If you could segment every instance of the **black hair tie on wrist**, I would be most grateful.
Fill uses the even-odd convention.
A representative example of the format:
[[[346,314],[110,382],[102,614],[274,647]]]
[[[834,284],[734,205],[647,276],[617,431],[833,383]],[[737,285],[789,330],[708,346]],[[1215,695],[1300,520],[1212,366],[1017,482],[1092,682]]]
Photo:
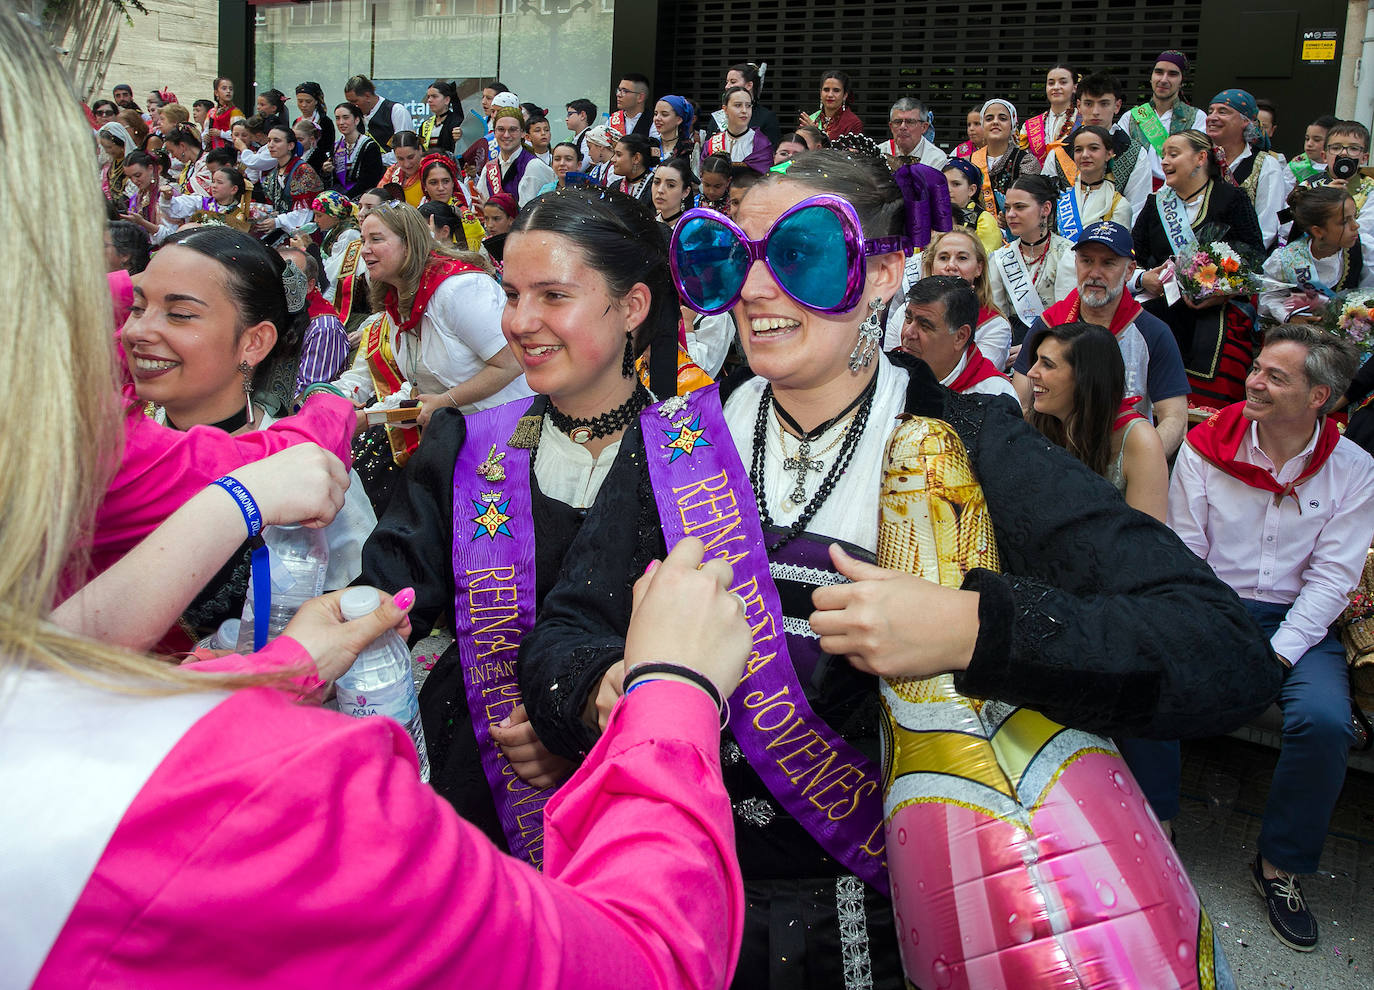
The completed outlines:
[[[729,723],[729,707],[717,688],[711,680],[696,670],[682,665],[666,662],[646,662],[637,664],[629,669],[622,683],[622,694],[628,693],[633,682],[644,676],[657,673],[674,675],[690,681],[700,687],[709,695],[720,714],[722,729]]]

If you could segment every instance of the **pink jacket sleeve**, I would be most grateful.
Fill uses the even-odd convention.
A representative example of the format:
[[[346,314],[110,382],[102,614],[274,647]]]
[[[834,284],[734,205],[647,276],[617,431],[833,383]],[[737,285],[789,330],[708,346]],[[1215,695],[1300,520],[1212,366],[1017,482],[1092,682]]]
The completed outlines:
[[[184,433],[160,425],[138,413],[126,414],[123,459],[98,510],[91,551],[91,570],[85,576],[73,576],[71,587],[78,587],[119,559],[205,485],[240,466],[300,443],[313,442],[339,456],[347,467],[351,462],[351,446],[356,410],[347,399],[321,393],[310,398],[299,414],[279,420],[265,429],[234,436],[212,427],[195,427]]]
[[[725,987],[733,973],[742,931],[743,893],[735,858],[730,810],[716,757],[719,735],[710,699],[689,685],[656,681],[621,700],[598,746],[546,809],[546,876],[501,853],[419,780],[413,749],[402,728],[384,719],[351,720],[319,709],[302,708],[266,688],[237,692],[198,722],[164,760],[124,816],[39,975],[34,987],[254,987],[509,987],[534,990]]]

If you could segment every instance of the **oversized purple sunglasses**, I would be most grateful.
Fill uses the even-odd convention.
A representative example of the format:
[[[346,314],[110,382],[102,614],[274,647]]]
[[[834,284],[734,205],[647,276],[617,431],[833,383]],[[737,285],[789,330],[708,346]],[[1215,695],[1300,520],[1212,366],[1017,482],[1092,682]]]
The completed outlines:
[[[730,219],[712,210],[699,208],[686,211],[675,229],[670,246],[670,262],[673,278],[687,306],[708,316],[726,311],[737,303],[749,271],[755,261],[762,261],[784,292],[800,305],[823,313],[851,312],[860,302],[865,282],[865,258],[908,249],[908,237],[900,235],[866,239],[853,205],[836,195],[820,194],[805,199],[783,212],[760,240],[751,239]]]

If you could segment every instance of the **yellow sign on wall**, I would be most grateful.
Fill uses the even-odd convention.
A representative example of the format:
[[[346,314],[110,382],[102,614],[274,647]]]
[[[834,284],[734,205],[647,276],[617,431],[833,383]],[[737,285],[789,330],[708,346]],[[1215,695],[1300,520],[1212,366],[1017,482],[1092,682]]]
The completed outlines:
[[[1303,61],[1316,62],[1334,60],[1336,48],[1336,40],[1330,40],[1304,40],[1301,57]]]

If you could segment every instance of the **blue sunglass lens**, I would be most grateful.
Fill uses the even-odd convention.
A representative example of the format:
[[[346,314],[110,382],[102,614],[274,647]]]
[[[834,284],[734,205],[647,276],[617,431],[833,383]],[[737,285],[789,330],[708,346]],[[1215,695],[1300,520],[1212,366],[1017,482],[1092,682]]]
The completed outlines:
[[[798,211],[779,222],[769,236],[765,252],[769,267],[781,286],[798,301],[817,309],[833,308],[841,304],[846,294],[848,278],[848,252],[841,219],[825,206],[815,205]]]
[[[747,274],[749,263],[748,251],[733,231],[723,223],[704,216],[687,220],[679,229],[675,251],[681,291],[689,304],[703,312],[724,309],[739,291]]]

